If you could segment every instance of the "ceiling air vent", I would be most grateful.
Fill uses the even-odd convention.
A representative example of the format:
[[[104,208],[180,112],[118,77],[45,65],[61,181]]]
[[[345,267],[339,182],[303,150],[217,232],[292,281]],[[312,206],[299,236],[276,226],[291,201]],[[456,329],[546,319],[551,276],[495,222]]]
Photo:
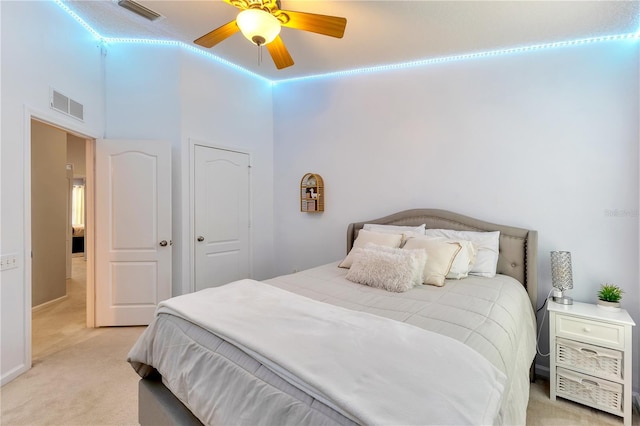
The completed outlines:
[[[83,121],[84,117],[84,105],[52,89],[51,92],[51,100],[50,104],[51,108],[58,111]]]
[[[161,17],[161,15],[154,11],[132,0],[119,0],[118,5],[129,10],[130,11],[151,21],[153,21]]]

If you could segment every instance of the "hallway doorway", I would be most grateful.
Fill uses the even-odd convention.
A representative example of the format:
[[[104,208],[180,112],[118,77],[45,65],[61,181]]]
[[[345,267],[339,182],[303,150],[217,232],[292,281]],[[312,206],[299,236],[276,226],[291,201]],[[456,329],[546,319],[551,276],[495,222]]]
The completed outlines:
[[[30,209],[31,283],[31,318],[30,331],[31,365],[40,362],[46,357],[84,340],[93,334],[88,319],[90,315],[88,293],[93,280],[88,280],[92,271],[93,251],[90,244],[85,243],[92,230],[93,221],[86,222],[87,215],[91,214],[93,171],[92,162],[86,160],[93,155],[93,140],[32,117],[31,121],[30,180]],[[90,196],[85,204],[85,193]],[[63,172],[65,177],[63,183],[61,177]],[[79,200],[81,208],[77,209]]]

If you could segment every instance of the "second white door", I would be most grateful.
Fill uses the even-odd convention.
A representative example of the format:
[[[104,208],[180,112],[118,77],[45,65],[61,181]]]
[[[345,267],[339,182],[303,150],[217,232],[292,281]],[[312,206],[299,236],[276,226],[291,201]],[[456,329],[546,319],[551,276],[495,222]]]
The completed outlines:
[[[194,198],[195,290],[218,286],[237,280],[250,277],[250,267],[249,172],[250,166],[248,154],[196,145],[194,152]]]
[[[148,325],[151,321],[158,303],[171,297],[171,269],[172,263],[171,232],[171,147],[168,142],[140,140],[98,140],[96,146],[96,162],[95,166],[96,186],[96,273],[96,326]]]

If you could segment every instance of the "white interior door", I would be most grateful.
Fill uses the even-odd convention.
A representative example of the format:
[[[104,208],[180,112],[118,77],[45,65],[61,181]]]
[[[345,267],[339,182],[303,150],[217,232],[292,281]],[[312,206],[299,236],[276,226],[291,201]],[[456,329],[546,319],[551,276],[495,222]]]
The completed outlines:
[[[158,141],[120,140],[98,140],[96,146],[95,180],[96,184],[96,223],[95,234],[96,256],[95,262],[96,316],[96,326],[146,325],[152,320],[157,303],[171,296],[171,149],[169,143]]]
[[[194,152],[194,198],[195,290],[199,290],[228,283],[236,280],[250,277],[249,204],[249,154],[196,145]]]

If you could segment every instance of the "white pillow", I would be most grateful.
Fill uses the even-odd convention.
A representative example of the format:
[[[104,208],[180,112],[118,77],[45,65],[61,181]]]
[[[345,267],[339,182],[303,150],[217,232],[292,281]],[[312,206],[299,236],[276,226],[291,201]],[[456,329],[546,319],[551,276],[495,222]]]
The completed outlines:
[[[439,229],[427,229],[426,235],[432,237],[443,237],[454,240],[465,240],[473,242],[477,248],[477,252],[476,259],[469,273],[471,275],[476,275],[486,277],[494,277],[496,273],[499,251],[499,241],[500,231],[483,232],[469,231],[462,231]]]
[[[400,226],[394,225],[372,224],[365,224],[363,227],[364,230],[386,233],[400,234],[405,232],[410,233],[415,233],[419,234],[424,235],[426,228],[426,223],[419,226]]]
[[[456,256],[461,249],[461,243],[444,241],[443,240],[424,237],[412,237],[407,240],[404,249],[410,250],[415,249],[425,249],[427,254],[427,261],[423,273],[423,283],[438,286],[443,286],[447,275],[451,268],[454,260]]]
[[[381,224],[366,224],[362,227],[365,230],[383,233],[402,234],[403,236],[401,247],[407,239],[412,236],[421,236],[425,234],[426,224],[415,226],[383,225]]]
[[[402,241],[402,234],[395,234],[381,233],[364,230],[359,230],[358,236],[354,242],[353,247],[347,256],[338,266],[342,268],[350,268],[353,260],[353,251],[357,248],[364,248],[368,242],[383,246],[398,248]]]
[[[354,253],[353,262],[345,278],[354,282],[394,292],[404,292],[416,285],[416,278],[421,276],[426,261],[427,255],[424,250],[407,250],[369,245],[367,248],[358,248],[351,251]],[[422,280],[418,278],[418,284]]]

